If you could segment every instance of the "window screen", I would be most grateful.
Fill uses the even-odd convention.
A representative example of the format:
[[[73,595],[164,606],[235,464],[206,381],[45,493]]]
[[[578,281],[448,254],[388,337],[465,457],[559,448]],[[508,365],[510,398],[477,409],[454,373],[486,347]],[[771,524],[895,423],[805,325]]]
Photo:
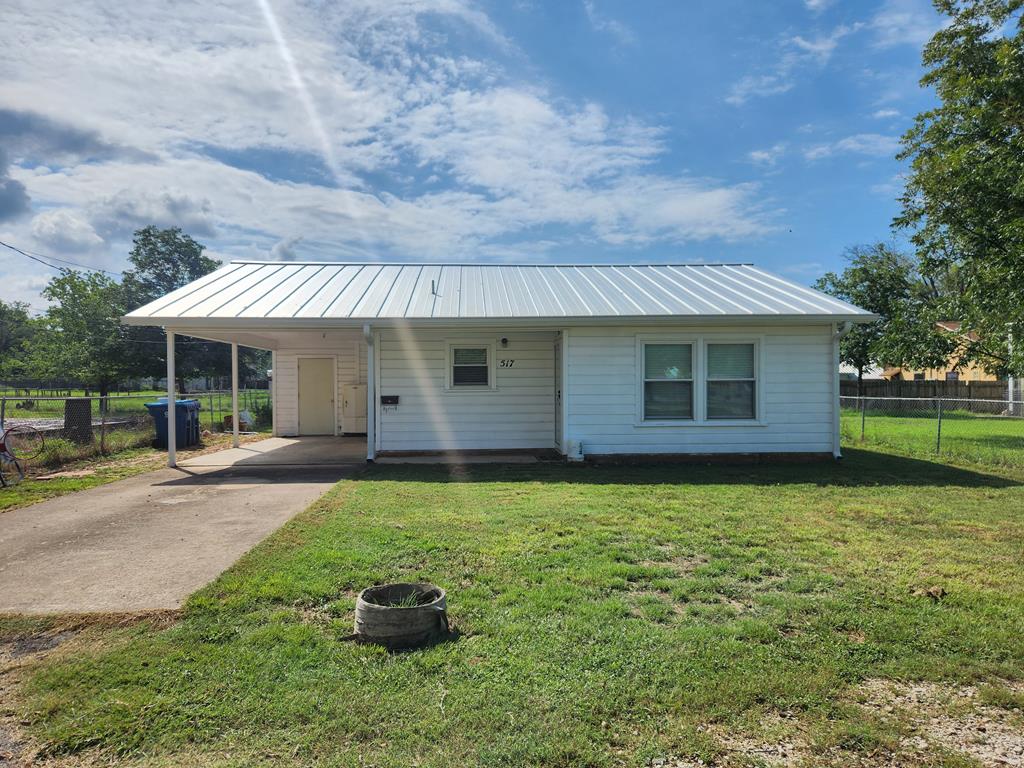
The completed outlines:
[[[488,349],[484,347],[457,347],[452,349],[452,386],[488,386],[489,380]]]
[[[737,344],[707,344],[707,419],[754,419],[756,414],[755,346],[749,343]]]
[[[687,420],[693,418],[692,344],[644,344],[643,355],[644,420]]]

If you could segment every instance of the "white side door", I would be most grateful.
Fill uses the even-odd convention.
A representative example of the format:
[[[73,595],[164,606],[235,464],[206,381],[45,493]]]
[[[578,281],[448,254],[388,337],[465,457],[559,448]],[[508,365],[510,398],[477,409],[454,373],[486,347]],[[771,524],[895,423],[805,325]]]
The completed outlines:
[[[366,384],[354,384],[352,385],[344,385],[342,389],[342,431],[347,434],[365,434],[367,430],[367,403]]]
[[[309,358],[298,358],[298,430],[300,435],[334,435],[336,431],[335,388],[335,362],[333,358]]]

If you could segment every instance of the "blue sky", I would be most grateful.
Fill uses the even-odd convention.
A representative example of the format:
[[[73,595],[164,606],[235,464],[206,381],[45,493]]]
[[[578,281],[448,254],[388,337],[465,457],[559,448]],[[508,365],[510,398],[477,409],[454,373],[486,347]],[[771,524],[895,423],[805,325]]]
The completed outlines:
[[[839,266],[845,247],[889,238],[903,168],[894,158],[900,135],[932,98],[918,87],[921,47],[941,21],[926,0],[742,2],[625,2],[618,0],[352,0],[334,5],[265,0],[212,4],[139,3],[127,17],[118,3],[38,1],[4,17],[0,47],[0,239],[27,250],[115,271],[123,268],[132,230],[147,223],[182,226],[220,258],[556,261],[751,261],[805,282]],[[53,271],[6,251],[0,255],[1,296],[44,307],[39,291]]]

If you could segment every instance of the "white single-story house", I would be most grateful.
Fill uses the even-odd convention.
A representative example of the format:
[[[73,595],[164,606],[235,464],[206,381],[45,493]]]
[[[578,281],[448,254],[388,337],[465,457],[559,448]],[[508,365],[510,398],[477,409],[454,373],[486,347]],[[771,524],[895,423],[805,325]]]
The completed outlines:
[[[366,435],[366,459],[389,453],[456,451],[554,451],[570,457],[660,454],[791,454],[839,456],[839,339],[854,323],[872,321],[875,316],[850,304],[747,264],[665,265],[523,265],[234,262],[125,316],[128,324],[164,326],[170,339],[178,333],[273,351],[273,426],[275,435]],[[169,345],[169,381],[173,381],[173,346]]]

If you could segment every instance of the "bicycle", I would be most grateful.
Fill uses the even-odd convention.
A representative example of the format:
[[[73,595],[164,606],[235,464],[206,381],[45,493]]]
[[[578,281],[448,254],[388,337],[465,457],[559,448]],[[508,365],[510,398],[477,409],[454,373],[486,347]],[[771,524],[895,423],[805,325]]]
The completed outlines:
[[[0,487],[8,487],[18,483],[24,478],[24,466],[26,462],[37,457],[43,452],[44,440],[42,433],[36,428],[26,425],[15,425],[5,430],[0,437]]]

